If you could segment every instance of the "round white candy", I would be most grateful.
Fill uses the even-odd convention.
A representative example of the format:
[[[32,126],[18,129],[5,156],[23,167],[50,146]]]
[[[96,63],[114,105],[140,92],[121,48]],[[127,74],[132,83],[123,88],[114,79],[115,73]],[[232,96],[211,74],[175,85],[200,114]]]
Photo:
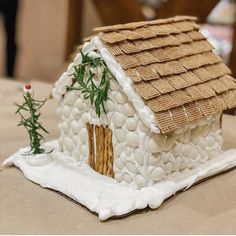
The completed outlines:
[[[199,141],[199,143],[198,144],[201,149],[205,150],[207,146],[207,144],[204,139],[203,136]]]
[[[173,146],[177,139],[178,135],[172,134],[170,135],[166,138],[166,143],[164,149],[166,151],[167,151],[171,150],[172,146]]]
[[[68,105],[64,105],[64,107],[62,109],[62,113],[65,117],[69,118],[67,117],[70,117],[71,111],[70,107]]]
[[[220,124],[217,120],[216,122],[212,123],[212,130],[214,131],[220,129]]]
[[[174,156],[180,155],[181,157],[183,149],[183,144],[179,143],[178,143],[174,145],[173,148],[173,152]]]
[[[98,118],[98,116],[95,111],[94,109],[90,109],[90,111],[89,111],[92,118],[94,118],[94,119]]]
[[[72,139],[68,138],[70,137],[65,137],[64,139],[64,143],[65,147],[68,151],[72,151],[74,147],[74,145]]]
[[[125,163],[129,160],[129,156],[128,158],[124,150],[123,149],[120,155],[121,160]],[[124,146],[123,145],[123,147],[124,147]]]
[[[207,117],[206,115],[206,120],[209,121],[210,121],[215,117],[212,115],[208,115]]]
[[[126,163],[126,165],[127,169],[131,172],[134,173],[138,173],[137,166],[136,168],[135,164],[129,161]]]
[[[113,101],[109,99],[108,101],[107,99],[106,105],[107,111],[111,112],[115,111],[115,106],[113,102],[111,102]]]
[[[132,177],[127,173],[124,173],[124,181],[127,183],[129,183],[133,181]]]
[[[115,161],[115,166],[119,169],[123,169],[125,165],[123,161],[122,162],[121,158],[117,158]]]
[[[75,103],[74,106],[76,107],[81,111],[85,110],[84,109],[84,100],[82,98],[78,98]]]
[[[72,130],[70,129],[68,133],[67,132],[67,136],[71,138],[71,140],[74,136],[74,134]]]
[[[121,104],[123,104],[127,102],[127,96],[123,93],[119,92],[116,92],[115,95],[115,101]]]
[[[148,140],[147,146],[150,152],[153,153],[157,153],[162,151],[165,145],[166,141],[165,137],[162,135],[155,134],[151,136]]]
[[[120,155],[123,150],[122,144],[118,143],[117,143],[114,148],[115,157],[116,156],[120,156]]]
[[[149,129],[143,122],[139,121],[138,124],[139,129],[143,132],[148,132],[149,130]]]
[[[173,154],[169,152],[163,152],[162,154],[161,152],[162,159],[164,163],[166,163],[170,161],[172,156],[173,156]]]
[[[88,122],[90,122],[91,118],[91,115],[89,113],[85,113],[81,115],[83,116],[81,118],[84,124]]]
[[[120,86],[118,82],[113,79],[111,79],[110,82],[110,86],[111,90],[115,91],[120,89]]]
[[[109,121],[107,115],[103,113],[102,115],[101,113],[100,120],[103,125],[108,125],[109,123]]]
[[[208,159],[208,153],[204,150],[199,150],[201,159],[200,160],[201,163],[203,163],[207,161]]]
[[[154,169],[153,169],[150,176],[153,181],[160,181],[165,175],[165,173],[163,169],[159,167],[158,167]]]
[[[117,129],[114,131],[114,135],[118,142],[120,142],[120,143],[125,141],[125,135],[124,131],[120,129]]]
[[[177,171],[180,167],[182,162],[182,158],[179,156],[177,156],[175,163],[175,168]]]
[[[125,153],[126,151],[127,156],[131,156],[134,152],[134,148],[127,146],[125,149]]]
[[[122,173],[116,173],[114,177],[118,182],[121,182],[123,180],[123,176]]]
[[[113,122],[116,127],[122,127],[124,125],[125,121],[125,116],[122,114],[118,112],[115,112],[114,115],[113,113],[111,118]]]
[[[79,119],[81,115],[78,109],[79,108],[73,107],[72,110],[72,114],[73,118],[77,120],[78,119]]]
[[[189,128],[192,129],[196,128],[197,124],[196,122],[191,122],[193,123],[189,123]]]
[[[70,124],[72,130],[74,134],[77,134],[79,130],[79,128],[78,121],[77,123],[74,119]]]
[[[196,128],[192,130],[190,139],[192,143],[193,142],[196,143],[200,141],[201,133],[201,128],[202,127],[198,126]]]
[[[188,129],[184,132],[183,137],[183,141],[182,139],[183,143],[188,143],[190,140],[191,135],[191,131],[192,130]]]
[[[165,170],[167,174],[170,174],[172,172],[173,168],[173,166],[171,162],[167,162],[166,167],[165,165]]]
[[[187,168],[191,168],[192,167],[191,164],[191,159],[188,157],[183,157],[183,159]]]
[[[75,134],[72,138],[73,141],[76,146],[78,142],[78,136],[76,135]]]
[[[216,141],[217,142],[219,147],[221,147],[223,143],[223,139],[222,135],[214,135],[214,137]]]
[[[136,186],[142,187],[146,185],[146,179],[141,175],[137,175],[134,177],[135,183],[138,185]]]
[[[139,138],[137,133],[133,132],[132,133],[131,131],[127,133],[127,144],[132,147],[138,147],[139,145]]]
[[[184,128],[179,128],[173,131],[175,135],[176,134],[182,134],[184,132]]]
[[[191,155],[192,147],[189,145],[183,145],[183,155],[186,157],[190,157]]]
[[[69,125],[65,122],[67,121],[65,121],[63,122],[61,127],[64,132],[64,133],[68,133],[69,129]]]
[[[180,170],[182,170],[186,168],[186,164],[184,160],[184,158],[180,166]]]
[[[131,117],[135,115],[135,111],[133,106],[130,102],[125,104],[124,103],[123,110],[125,115],[129,117]]]
[[[198,149],[192,147],[190,157],[192,160],[196,160],[200,158],[200,155]]]
[[[198,126],[202,126],[206,125],[208,121],[204,118],[202,118],[197,121]]]
[[[88,136],[86,128],[82,128],[80,132],[79,131],[79,136],[83,144],[86,144],[88,139]]]
[[[149,159],[149,164],[153,166],[156,166],[160,160],[161,156],[159,155],[160,158],[156,158],[155,156],[150,156]]]
[[[125,134],[128,133],[129,130],[127,129],[125,125],[121,128]]]
[[[74,91],[68,91],[70,92],[66,92],[68,93],[66,94],[64,99],[65,103],[71,106],[76,100],[78,96],[76,95]]]
[[[206,125],[204,126],[202,126],[201,133],[201,135],[205,137],[206,136],[209,134],[210,130],[210,126]]]
[[[211,148],[212,147],[216,144],[217,144],[217,143],[213,137],[211,136],[207,136],[206,138],[205,136],[205,141],[207,144],[207,146]]]
[[[85,159],[87,156],[87,154],[88,150],[87,145],[81,145],[80,152],[81,150],[81,153]]]
[[[135,118],[128,118],[126,121],[126,126],[128,130],[133,131],[137,129],[137,122]]]

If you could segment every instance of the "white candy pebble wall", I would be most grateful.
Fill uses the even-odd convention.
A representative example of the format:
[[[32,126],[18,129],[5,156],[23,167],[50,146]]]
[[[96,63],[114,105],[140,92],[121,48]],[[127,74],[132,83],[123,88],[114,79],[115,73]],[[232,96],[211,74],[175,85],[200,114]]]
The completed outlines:
[[[111,86],[106,104],[107,115],[104,114],[99,118],[90,104],[88,100],[84,100],[83,95],[77,90],[67,92],[64,96],[57,111],[63,120],[58,126],[61,133],[59,140],[59,147],[66,153],[81,162],[87,163],[89,154],[88,140],[88,136],[86,128],[86,123],[108,126],[113,132],[113,138],[114,162],[113,169],[115,174],[114,178],[119,182],[139,187],[151,185],[177,172],[183,173],[196,167],[217,155],[222,146],[222,139],[220,127],[220,114],[213,115],[200,120],[175,131],[168,135],[153,133],[142,121],[139,117],[132,103],[127,97],[119,84],[115,80],[111,80]]]

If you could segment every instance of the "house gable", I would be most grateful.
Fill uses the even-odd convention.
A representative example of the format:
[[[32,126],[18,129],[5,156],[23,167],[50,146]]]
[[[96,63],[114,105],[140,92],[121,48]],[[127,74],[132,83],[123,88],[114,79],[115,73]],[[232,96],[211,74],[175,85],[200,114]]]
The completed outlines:
[[[94,50],[99,50],[102,57],[111,71],[123,88],[124,92],[133,103],[136,110],[143,122],[150,128],[152,132],[159,133],[160,131],[165,134],[209,115],[217,113],[236,106],[236,82],[230,75],[230,71],[228,67],[224,65],[219,57],[212,52],[213,47],[199,31],[199,27],[195,22],[196,19],[192,17],[176,17],[163,20],[132,23],[121,25],[102,27],[94,30],[100,32],[98,36],[93,37],[90,42],[85,43],[82,49],[85,54]],[[81,57],[79,53],[74,61],[69,67],[56,84],[54,91],[55,97],[59,97],[57,91],[62,95],[65,93],[63,84],[70,84],[73,67],[81,62]]]
[[[236,82],[230,75],[230,71],[228,67],[224,65],[219,57],[212,52],[213,47],[199,31],[199,27],[195,22],[196,19],[191,17],[176,17],[163,20],[159,20],[147,22],[140,22],[122,25],[103,27],[94,29],[100,32],[99,36],[103,43],[109,51],[116,59],[133,82],[132,86],[135,90],[143,99],[148,107],[154,112],[158,126],[163,133],[167,133],[201,118],[218,112],[236,106]]]

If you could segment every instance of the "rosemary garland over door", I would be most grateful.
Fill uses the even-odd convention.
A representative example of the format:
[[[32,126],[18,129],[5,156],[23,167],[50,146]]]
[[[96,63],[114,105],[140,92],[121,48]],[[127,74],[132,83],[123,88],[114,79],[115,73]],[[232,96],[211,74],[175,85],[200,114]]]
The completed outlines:
[[[73,81],[72,85],[67,87],[67,91],[76,90],[80,90],[83,95],[85,100],[89,98],[91,105],[95,105],[95,111],[99,118],[102,111],[106,114],[105,103],[106,99],[107,101],[108,95],[108,91],[110,87],[110,80],[111,78],[116,80],[108,68],[104,60],[100,57],[92,57],[87,54],[84,54],[81,50],[82,62],[78,66],[74,66]],[[95,80],[96,73],[94,73],[94,68],[100,68],[102,71],[102,76],[101,74],[100,82]]]

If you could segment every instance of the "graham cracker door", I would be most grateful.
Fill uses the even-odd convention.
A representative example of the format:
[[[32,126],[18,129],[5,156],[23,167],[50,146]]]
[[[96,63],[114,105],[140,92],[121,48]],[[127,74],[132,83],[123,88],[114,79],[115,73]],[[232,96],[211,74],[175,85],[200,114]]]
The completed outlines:
[[[88,162],[91,168],[92,168],[99,173],[110,177],[114,177],[113,165],[114,159],[113,151],[112,136],[112,130],[107,127],[100,126],[91,124],[90,123],[86,123],[87,130],[88,134],[89,152],[89,155]]]

